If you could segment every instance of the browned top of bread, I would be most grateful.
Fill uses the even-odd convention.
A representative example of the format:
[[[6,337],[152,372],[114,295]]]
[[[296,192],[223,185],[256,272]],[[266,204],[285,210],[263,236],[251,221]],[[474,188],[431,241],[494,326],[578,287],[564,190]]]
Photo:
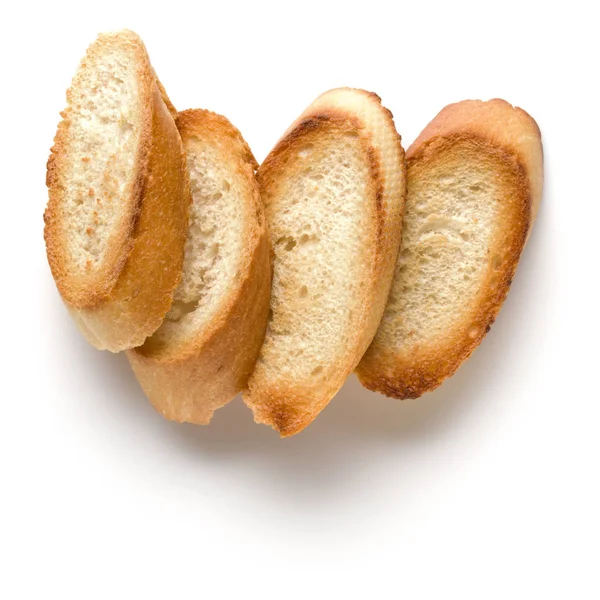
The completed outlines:
[[[235,169],[254,175],[259,166],[248,144],[238,129],[224,116],[205,109],[188,109],[177,113],[177,126],[183,140],[187,143],[194,143],[194,139],[212,139],[214,143],[225,146],[223,152],[231,152],[243,162]],[[256,187],[251,184],[253,201],[256,206],[260,206],[260,196]]]
[[[541,199],[543,184],[543,153],[540,130],[536,122],[525,110],[513,106],[503,99],[493,99],[488,101],[468,100],[448,105],[434,118],[420,134],[407,151],[407,159],[411,158],[428,140],[437,137],[450,137],[455,134],[480,136],[488,140],[493,145],[504,149],[518,158],[526,172],[531,196],[531,223],[535,220]]]

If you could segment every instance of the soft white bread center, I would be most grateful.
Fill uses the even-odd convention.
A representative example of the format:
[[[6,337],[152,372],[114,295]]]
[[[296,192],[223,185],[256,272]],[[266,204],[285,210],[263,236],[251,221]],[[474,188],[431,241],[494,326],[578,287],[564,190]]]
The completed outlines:
[[[468,160],[462,160],[458,152],[450,161],[442,155],[424,172],[408,178],[408,194],[403,227],[402,245],[391,293],[378,335],[378,341],[386,346],[400,349],[443,337],[455,323],[467,318],[475,297],[479,293],[490,264],[500,259],[490,255],[489,249],[493,244],[505,194],[493,170],[484,157],[479,162],[471,153]]]
[[[105,45],[88,54],[80,66],[71,88],[67,116],[69,123],[67,146],[71,149],[66,155],[65,173],[68,184],[64,189],[63,220],[65,227],[63,233],[72,267],[77,272],[88,273],[101,265],[109,247],[111,237],[124,223],[131,203],[122,200],[130,194],[136,174],[135,165],[141,130],[139,82],[136,73],[136,59],[132,49],[126,46]]]
[[[270,238],[275,255],[270,320],[266,337],[256,369],[258,378],[263,373],[269,380],[285,380],[288,375],[296,382],[304,379],[312,385],[328,376],[328,371],[336,368],[335,359],[347,354],[348,347],[352,346],[364,308],[361,303],[361,289],[369,285],[368,276],[372,268],[364,265],[372,260],[374,244],[374,205],[365,200],[369,195],[370,173],[358,135],[351,133],[331,132],[315,146],[298,140],[285,167],[286,177],[271,173],[276,183],[264,190]]]
[[[243,257],[245,210],[247,191],[244,187],[244,180],[230,168],[231,158],[224,152],[204,141],[194,138],[185,141],[192,199],[182,278],[180,285],[175,293],[174,302],[162,326],[150,340],[154,346],[175,346],[197,336],[219,310],[223,300],[238,283]]]

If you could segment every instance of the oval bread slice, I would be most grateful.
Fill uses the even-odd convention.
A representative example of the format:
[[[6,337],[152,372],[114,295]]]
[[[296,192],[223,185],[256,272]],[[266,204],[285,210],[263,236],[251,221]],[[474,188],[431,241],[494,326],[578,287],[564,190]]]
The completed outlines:
[[[360,363],[357,373],[362,384],[369,389],[396,398],[415,398],[437,387],[446,378],[451,376],[481,341],[491,326],[506,296],[539,206],[542,193],[543,161],[541,138],[537,124],[527,113],[498,98],[489,102],[465,101],[444,108],[407,151],[408,193],[403,228],[403,239],[390,298],[376,337]]]
[[[175,293],[175,300],[162,326],[142,346],[127,353],[133,369],[144,391],[156,409],[169,419],[207,425],[214,411],[228,402],[246,385],[264,338],[269,306],[271,275],[269,248],[265,219],[255,176],[256,162],[248,146],[237,129],[226,118],[204,110],[191,110],[180,112],[177,121],[187,155],[192,201],[182,281]]]
[[[327,92],[316,100],[289,129],[260,167],[258,173],[274,256],[274,267],[270,319],[264,343],[244,397],[258,422],[270,425],[284,436],[295,434],[310,423],[336,393],[356,366],[374,335],[384,309],[399,248],[405,189],[404,152],[390,112],[382,106],[378,96],[365,91],[345,88]]]
[[[163,88],[158,84],[143,43],[132,31],[102,34],[89,48],[67,93],[67,106],[57,132],[47,167],[49,200],[45,215],[45,238],[49,263],[60,294],[83,334],[97,348],[118,351],[139,345],[159,327],[170,305],[181,275],[189,202],[188,182],[182,143],[173,119],[162,98]]]

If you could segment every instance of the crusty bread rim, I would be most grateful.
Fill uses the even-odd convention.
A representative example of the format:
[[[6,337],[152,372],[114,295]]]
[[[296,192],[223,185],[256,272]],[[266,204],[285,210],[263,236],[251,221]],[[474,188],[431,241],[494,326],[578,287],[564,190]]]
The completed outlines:
[[[509,149],[521,163],[529,179],[531,190],[531,228],[539,210],[543,189],[543,147],[541,143],[541,133],[537,122],[524,109],[512,105],[499,97],[487,101],[475,100],[466,100],[448,105],[427,125],[407,150],[407,160],[413,156],[425,142],[436,137],[445,137],[453,134],[470,132],[491,140],[497,146]],[[497,108],[501,110],[512,109],[516,118],[507,123],[506,120],[489,122],[489,116],[482,111]],[[525,135],[517,118],[523,118],[531,128],[532,135]],[[481,126],[486,126],[486,132],[480,133]],[[538,150],[540,161],[536,161]],[[488,123],[484,122],[487,117]]]
[[[63,118],[59,125],[48,162],[46,183],[49,190],[49,201],[44,215],[45,225],[44,235],[47,247],[48,259],[52,273],[63,299],[74,308],[93,308],[108,298],[126,264],[134,244],[135,232],[140,212],[145,183],[149,175],[148,166],[152,129],[152,112],[154,108],[153,89],[157,84],[145,46],[135,33],[126,30],[115,34],[103,34],[89,47],[71,86],[67,92],[67,108],[60,114]],[[132,198],[118,228],[108,241],[102,264],[92,275],[76,278],[70,273],[62,239],[62,200],[65,187],[64,176],[64,167],[69,151],[70,111],[74,90],[78,85],[82,67],[90,56],[102,53],[103,49],[125,41],[132,47],[138,61],[136,73],[139,83],[139,107],[141,111],[141,125],[131,190],[123,190],[123,197]]]

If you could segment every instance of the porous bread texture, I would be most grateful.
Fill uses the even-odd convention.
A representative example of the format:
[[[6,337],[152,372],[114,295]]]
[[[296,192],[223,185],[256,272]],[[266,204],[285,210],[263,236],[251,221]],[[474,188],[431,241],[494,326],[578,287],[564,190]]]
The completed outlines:
[[[474,100],[466,100],[446,106],[421,133],[408,150],[407,156],[416,154],[423,144],[437,137],[446,137],[468,132],[485,139],[498,148],[503,148],[517,158],[527,174],[531,204],[530,208],[532,216],[528,233],[530,233],[541,202],[543,186],[543,152],[540,130],[535,120],[523,109],[516,107],[501,99],[493,99],[488,101]]]
[[[371,299],[371,310],[367,313],[363,336],[357,354],[362,356],[370,343],[379,324],[392,283],[391,274],[395,268],[401,237],[401,229],[406,193],[405,157],[400,137],[394,124],[392,113],[381,104],[381,98],[375,93],[349,88],[338,88],[322,94],[306,111],[306,117],[321,112],[334,111],[351,117],[362,135],[368,138],[370,146],[367,150],[371,171],[378,179],[376,198],[377,210],[381,213],[378,234],[379,249],[376,253],[376,290]]]
[[[70,139],[71,148],[65,174],[71,185],[65,189],[63,210],[67,224],[64,233],[74,269],[77,273],[95,269],[104,259],[111,234],[122,224],[127,208],[120,200],[123,195],[131,192],[135,174],[133,167],[138,147],[141,125],[135,114],[140,112],[140,98],[135,73],[135,58],[125,49],[114,49],[99,56],[94,54],[80,72],[81,84],[77,89],[78,102],[72,103]]]
[[[192,198],[182,280],[175,294],[175,300],[161,327],[139,348],[128,352],[128,358],[144,391],[157,410],[170,419],[207,425],[215,410],[230,401],[246,384],[264,337],[269,307],[271,276],[269,249],[266,225],[255,176],[256,162],[248,146],[237,129],[225,117],[203,110],[191,110],[180,112],[177,121],[186,149]]]
[[[471,102],[454,105],[440,114],[408,151],[408,193],[403,228],[403,240],[388,304],[375,339],[357,369],[360,380],[368,388],[397,398],[416,397],[436,387],[467,358],[489,329],[507,293],[541,196],[542,153],[538,127],[529,115],[498,99],[489,103]],[[441,118],[446,124],[444,128],[435,122]]]
[[[195,321],[200,324],[209,320],[218,308],[218,303],[235,284],[241,261],[243,246],[244,221],[247,209],[246,204],[247,185],[232,177],[231,169],[226,168],[227,157],[209,145],[191,143],[187,145],[193,207],[186,245],[182,282],[176,292],[174,305],[167,316],[167,320],[177,320],[193,306]]]
[[[371,271],[364,267],[375,263],[376,209],[374,203],[365,202],[371,183],[369,164],[359,137],[351,127],[345,131],[334,128],[321,134],[317,143],[299,142],[286,165],[287,177],[279,182],[276,190],[268,188],[267,212],[275,264],[271,306],[272,314],[265,343],[261,352],[260,367],[264,377],[306,382],[308,395],[313,387],[318,394],[322,385],[336,375],[338,357],[343,356],[349,346],[355,345],[356,330],[353,326],[366,308],[360,292],[370,285]]]
[[[192,110],[179,113],[178,126],[185,145],[192,198],[181,283],[175,292],[173,304],[163,324],[147,342],[143,353],[180,353],[183,344],[193,340],[204,328],[209,327],[214,316],[228,299],[228,295],[239,286],[239,276],[243,266],[244,251],[252,234],[256,212],[254,206],[254,170],[257,165],[249,149],[237,131],[224,117],[202,110]],[[236,155],[229,155],[232,144]],[[219,135],[208,135],[211,129]],[[250,168],[252,182],[248,182]]]
[[[64,247],[65,266],[71,279],[90,281],[104,276],[109,249],[114,256],[114,244],[121,240],[116,239],[132,217],[135,205],[125,199],[132,194],[138,175],[136,161],[140,152],[140,140],[143,122],[151,108],[151,102],[136,69],[139,59],[139,48],[130,42],[129,36],[105,34],[89,49],[74,78],[68,94],[68,106],[62,117],[69,122],[62,143],[69,148],[62,156],[61,176],[66,185],[61,189],[60,220],[60,234]],[[75,305],[77,300],[68,298]]]
[[[328,92],[315,101],[287,132],[260,168],[258,173],[274,255],[274,267],[270,318],[264,343],[244,399],[254,412],[255,420],[272,426],[284,436],[296,433],[309,424],[335,394],[356,365],[374,335],[387,298],[399,245],[401,219],[405,190],[403,150],[390,113],[381,106],[379,97],[367,92],[345,88]]]
[[[523,201],[522,195],[516,193],[507,197],[503,184],[512,177],[500,159],[481,151],[476,141],[464,140],[443,151],[430,162],[427,172],[421,171],[416,178],[414,172],[409,173],[407,215],[403,230],[403,241],[395,280],[385,313],[386,325],[381,331],[382,343],[400,349],[409,344],[429,343],[444,336],[457,320],[462,321],[469,318],[472,311],[472,303],[479,293],[490,268],[497,271],[501,266],[511,241],[507,235],[507,248],[497,247],[498,229],[515,210],[513,203]],[[473,322],[472,334],[477,335],[477,324]],[[391,321],[392,315],[400,315],[399,319]]]
[[[83,334],[95,347],[117,351],[139,344],[158,327],[169,306],[181,272],[188,200],[187,177],[180,138],[165,105],[143,43],[132,31],[103,34],[90,46],[73,79],[48,163],[47,180],[49,200],[45,215],[45,237],[50,267],[62,297]],[[152,288],[142,277],[154,276]]]

